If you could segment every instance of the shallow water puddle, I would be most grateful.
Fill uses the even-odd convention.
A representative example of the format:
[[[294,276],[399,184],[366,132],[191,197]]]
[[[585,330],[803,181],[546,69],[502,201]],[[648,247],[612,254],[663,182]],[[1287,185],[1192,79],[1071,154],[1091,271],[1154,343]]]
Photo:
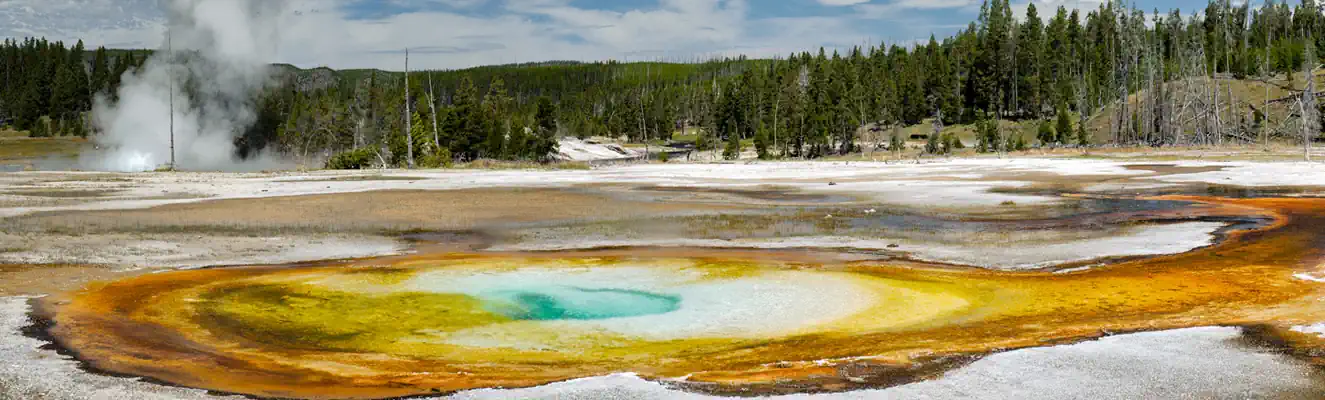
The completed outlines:
[[[789,252],[699,249],[640,249],[528,254],[437,254],[293,267],[227,268],[154,274],[108,283],[42,301],[39,314],[54,323],[49,333],[93,368],[188,386],[261,396],[313,398],[382,398],[491,387],[523,387],[576,378],[628,372],[652,379],[687,377],[676,385],[698,391],[751,394],[855,389],[886,386],[931,377],[991,352],[1098,338],[1108,332],[1144,331],[1200,326],[1325,321],[1325,285],[1292,277],[1320,266],[1325,239],[1325,201],[1310,199],[1223,199],[1170,197],[1147,200],[1198,203],[1227,215],[1273,220],[1254,231],[1230,231],[1223,243],[1184,254],[1131,260],[1104,267],[1061,274],[1046,272],[1009,273],[935,265],[813,258]],[[1146,212],[1181,213],[1161,204],[1138,203]]]

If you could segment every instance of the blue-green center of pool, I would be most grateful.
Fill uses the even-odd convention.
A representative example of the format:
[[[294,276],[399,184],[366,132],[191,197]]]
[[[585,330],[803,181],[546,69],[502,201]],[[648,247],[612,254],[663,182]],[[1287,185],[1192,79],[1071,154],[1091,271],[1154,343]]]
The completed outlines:
[[[490,310],[516,320],[550,321],[555,320],[595,320],[663,314],[678,310],[680,303],[679,297],[633,290],[611,289],[592,289],[572,287],[542,287],[544,288],[504,291],[485,294]]]

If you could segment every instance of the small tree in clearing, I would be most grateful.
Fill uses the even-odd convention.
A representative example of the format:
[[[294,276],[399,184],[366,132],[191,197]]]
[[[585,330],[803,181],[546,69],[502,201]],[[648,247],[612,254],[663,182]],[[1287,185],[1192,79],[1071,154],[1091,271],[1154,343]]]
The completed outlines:
[[[1037,138],[1040,143],[1041,147],[1053,147],[1057,142],[1057,136],[1053,129],[1047,121],[1039,123],[1037,137]]]
[[[895,126],[889,141],[889,150],[895,154],[899,154],[905,150],[905,139],[902,137],[903,133],[899,126]]]
[[[1066,108],[1067,107],[1060,106],[1058,111],[1055,132],[1057,136],[1054,141],[1059,143],[1070,144],[1072,141],[1073,132],[1071,118]]]
[[[1084,123],[1078,126],[1076,137],[1077,141],[1077,145],[1084,149],[1090,147],[1092,143],[1090,136],[1086,129]]]
[[[761,123],[756,133],[754,140],[754,145],[758,154],[758,158],[762,160],[767,160],[772,158],[772,154],[770,151],[770,134],[763,124]]]
[[[738,135],[733,134],[729,136],[723,152],[723,158],[727,160],[735,160],[739,159],[741,148],[740,139]]]

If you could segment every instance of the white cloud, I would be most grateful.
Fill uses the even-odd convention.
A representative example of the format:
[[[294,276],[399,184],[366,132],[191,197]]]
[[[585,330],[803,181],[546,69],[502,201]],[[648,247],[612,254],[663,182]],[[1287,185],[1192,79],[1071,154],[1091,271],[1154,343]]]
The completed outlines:
[[[816,0],[821,4],[828,6],[847,6],[860,4],[867,3],[871,0]]]
[[[868,36],[854,29],[849,17],[751,18],[746,0],[660,0],[652,7],[618,11],[581,8],[566,0],[506,0],[499,15],[479,17],[444,11],[427,11],[396,15],[378,20],[355,20],[334,7],[318,13],[305,13],[284,32],[281,55],[290,62],[304,66],[327,64],[336,67],[369,67],[401,69],[404,61],[397,51],[411,47],[411,65],[445,68],[552,60],[658,59],[679,60],[743,54],[756,57],[781,55],[840,42],[856,44]]]
[[[1085,13],[1098,9],[1103,4],[1104,0],[1032,0],[1012,4],[1014,17],[1021,21],[1025,21],[1029,4],[1034,4],[1038,14],[1043,21],[1047,22],[1055,16],[1059,7],[1064,7],[1069,13],[1073,10],[1077,10],[1081,11],[1084,19]]]
[[[876,18],[890,16],[908,10],[933,10],[967,8],[981,5],[981,0],[894,0],[884,3],[878,3],[862,4],[857,6],[857,10],[866,16]]]
[[[120,47],[140,47],[154,45],[158,42],[159,32],[163,31],[162,14],[155,0],[0,0],[0,36],[9,37],[40,36],[55,40],[71,40],[83,39],[89,47],[108,45]]]
[[[350,14],[344,7],[350,0],[288,0],[291,12],[283,18],[275,62],[287,62],[306,67],[326,65],[338,68],[404,68],[400,50],[410,47],[412,68],[459,68],[481,65],[553,60],[655,59],[686,60],[712,55],[733,56],[741,54],[757,57],[780,55],[824,46],[841,47],[864,43],[869,36],[859,29],[855,16],[752,18],[747,0],[658,0],[650,5],[621,11],[584,8],[569,0],[504,0],[491,12],[468,12],[494,0],[424,0],[443,7],[413,7],[422,10],[369,19]],[[45,36],[55,40],[85,39],[89,47],[159,47],[163,41],[164,17],[154,0],[0,0],[0,36]],[[822,0],[842,5],[862,2],[850,0]]]

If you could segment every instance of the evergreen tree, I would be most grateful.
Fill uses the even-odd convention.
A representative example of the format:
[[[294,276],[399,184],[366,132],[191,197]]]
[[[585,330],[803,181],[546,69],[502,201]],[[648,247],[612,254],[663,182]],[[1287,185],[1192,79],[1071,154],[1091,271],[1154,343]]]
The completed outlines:
[[[537,139],[532,147],[532,152],[535,158],[543,161],[558,151],[556,114],[557,112],[556,105],[547,97],[540,97],[537,102],[535,119],[537,128],[536,135]]]
[[[90,80],[90,92],[94,95],[103,93],[109,89],[111,81],[110,74],[112,73],[106,48],[104,47],[98,47],[94,55]]]
[[[944,124],[954,124],[959,122],[960,112],[960,106],[957,96],[958,77],[954,72],[953,66],[947,55],[947,50],[939,44],[931,34],[930,42],[928,46],[929,59],[927,79],[925,86],[926,94],[929,104],[927,111],[934,113],[941,118]]]
[[[460,81],[454,99],[453,109],[447,122],[447,132],[453,133],[454,137],[451,145],[453,156],[457,156],[463,160],[474,160],[480,156],[480,149],[488,135],[486,114],[479,98],[477,90],[468,76],[463,76]]]
[[[926,92],[923,85],[924,81],[923,68],[925,68],[925,60],[918,55],[914,57],[908,56],[905,50],[900,50],[902,59],[897,70],[901,73],[896,77],[898,81],[897,85],[899,105],[901,112],[900,118],[905,124],[912,125],[920,123],[926,117],[933,113],[926,98]]]
[[[113,99],[118,99],[120,89],[124,75],[130,71],[136,63],[132,52],[127,52],[117,58],[115,66],[112,71],[108,79],[109,80],[108,89]]]
[[[754,138],[754,145],[758,154],[759,159],[764,160],[772,159],[771,146],[770,139],[771,141],[769,130],[761,122]]]
[[[67,64],[61,64],[55,77],[51,91],[52,91],[49,110],[50,115],[54,118],[60,119],[67,118],[83,110],[80,103],[81,95],[76,74]]]
[[[742,150],[739,136],[733,135],[728,137],[723,153],[723,158],[726,160],[738,160]]]
[[[1026,115],[1033,118],[1038,117],[1043,107],[1043,99],[1041,95],[1041,79],[1043,75],[1042,60],[1041,54],[1043,50],[1043,25],[1033,2],[1027,5],[1026,22],[1021,27],[1017,40],[1017,83],[1018,103]]]
[[[1038,123],[1037,139],[1042,147],[1051,147],[1057,144],[1057,137],[1054,128],[1046,121]]]
[[[413,148],[417,157],[427,160],[428,156],[436,154],[437,149],[433,149],[431,137],[430,127],[424,124],[424,120],[419,111],[421,110],[413,109],[410,116],[411,121],[410,125],[411,135],[406,136],[413,139]],[[424,165],[424,167],[439,167],[439,163],[434,165]]]
[[[894,153],[899,155],[906,149],[906,144],[903,132],[900,128],[895,126],[889,140],[889,150]]]
[[[483,123],[486,129],[483,130],[486,135],[483,157],[498,159],[504,157],[509,125],[508,121],[503,120],[506,110],[508,100],[503,80],[495,79],[490,83],[488,92],[483,101],[484,110]]]
[[[934,155],[940,153],[942,149],[941,135],[938,133],[931,133],[927,139],[924,151],[927,154]]]
[[[1092,141],[1089,133],[1086,129],[1085,124],[1079,124],[1076,135],[1077,145],[1084,148],[1088,147],[1092,145]]]
[[[1005,18],[1005,0],[986,0],[981,11],[980,41],[975,59],[970,83],[968,83],[968,108],[998,111],[1003,110],[1003,98],[1006,88],[1004,84],[1010,71],[1006,70],[1005,59],[1011,54],[1003,51],[1008,41],[1011,21]]]
[[[29,130],[29,136],[35,138],[47,137],[51,136],[48,123],[46,122],[44,118],[39,118],[33,121]]]
[[[90,85],[88,76],[87,65],[85,61],[85,47],[83,41],[79,40],[67,55],[67,63],[65,66],[71,76],[73,97],[73,108],[66,110],[70,113],[82,112],[90,110],[91,102],[91,94]]]
[[[1057,135],[1052,142],[1055,142],[1069,144],[1073,141],[1073,132],[1071,118],[1065,106],[1060,106],[1057,115],[1055,131]]]
[[[1066,104],[1071,97],[1072,90],[1070,87],[1073,75],[1070,62],[1071,52],[1071,43],[1067,31],[1067,9],[1063,6],[1059,6],[1057,12],[1046,28],[1045,37],[1045,48],[1042,59],[1041,76],[1043,80],[1042,91],[1046,97],[1045,102],[1052,104]]]
[[[998,121],[992,114],[984,112],[979,112],[979,119],[975,122],[975,126],[977,137],[977,151],[983,153],[1003,151],[1004,140],[1000,137]]]

